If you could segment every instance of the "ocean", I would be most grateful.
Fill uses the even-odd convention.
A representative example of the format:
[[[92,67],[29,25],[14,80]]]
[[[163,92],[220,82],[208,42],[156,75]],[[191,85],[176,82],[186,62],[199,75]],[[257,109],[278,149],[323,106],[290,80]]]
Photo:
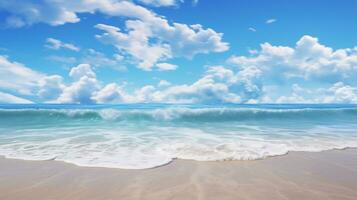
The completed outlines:
[[[261,104],[253,105],[237,104],[200,105],[154,104],[89,105],[65,105],[29,104],[27,105],[0,105],[0,155],[10,158],[33,160],[57,160],[75,164],[80,166],[117,168],[128,169],[145,169],[161,166],[169,163],[175,159],[187,159],[201,161],[218,161],[263,159],[271,156],[284,155],[291,151],[299,151],[316,152],[334,149],[340,149],[357,147],[357,105],[327,104]]]

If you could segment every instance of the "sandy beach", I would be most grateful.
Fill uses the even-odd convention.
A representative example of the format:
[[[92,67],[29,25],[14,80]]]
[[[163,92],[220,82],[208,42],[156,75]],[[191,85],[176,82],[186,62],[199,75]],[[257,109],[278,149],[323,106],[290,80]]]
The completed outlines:
[[[167,199],[280,199],[357,199],[357,149],[352,149],[321,152],[317,153],[293,152],[288,155],[253,161],[198,162],[185,160],[177,160],[165,166],[152,169],[140,170],[129,170],[102,168],[79,167],[74,165],[56,161],[28,161],[0,158],[0,199],[4,200],[17,199],[35,200],[64,199],[70,200],[81,199],[150,199],[154,200]]]

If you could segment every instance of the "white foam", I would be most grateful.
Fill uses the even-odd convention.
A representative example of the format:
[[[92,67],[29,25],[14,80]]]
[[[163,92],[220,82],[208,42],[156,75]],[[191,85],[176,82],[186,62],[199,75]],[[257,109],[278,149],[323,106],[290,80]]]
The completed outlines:
[[[356,128],[326,127],[318,127],[302,130],[299,136],[290,133],[285,129],[279,129],[270,127],[253,125],[234,126],[230,124],[221,127],[217,125],[211,127],[202,125],[195,127],[161,126],[154,125],[144,126],[127,126],[124,124],[105,125],[97,126],[50,127],[37,129],[25,128],[21,130],[15,129],[1,130],[8,133],[0,135],[0,154],[10,158],[15,158],[31,160],[46,160],[53,159],[67,162],[82,166],[119,168],[128,169],[140,169],[151,168],[167,164],[174,159],[188,159],[200,161],[250,160],[265,158],[270,156],[283,155],[290,151],[321,151],[331,149],[342,149],[348,147],[357,147]]]

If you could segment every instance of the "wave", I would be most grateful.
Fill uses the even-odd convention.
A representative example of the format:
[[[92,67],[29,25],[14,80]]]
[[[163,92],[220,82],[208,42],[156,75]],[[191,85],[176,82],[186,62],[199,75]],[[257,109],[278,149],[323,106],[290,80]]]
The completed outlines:
[[[159,107],[151,108],[65,108],[44,108],[38,109],[32,108],[0,109],[0,154],[9,158],[14,158],[32,160],[56,160],[68,162],[81,166],[139,169],[151,168],[164,165],[171,162],[175,159],[187,159],[201,161],[252,160],[286,154],[292,151],[305,151],[312,152],[353,147],[357,147],[357,107],[330,107],[326,108],[298,107],[270,108],[257,106],[252,108],[228,107]]]
[[[256,120],[281,119],[282,120],[309,120],[338,119],[357,119],[357,108],[328,108],[321,109],[313,108],[291,109],[272,109],[250,108],[160,108],[158,109],[0,109],[0,119],[17,119],[30,118],[34,120],[36,119],[57,120],[75,119],[82,120],[98,120],[121,121],[138,121],[142,120],[147,121],[178,121],[201,122],[237,121]]]

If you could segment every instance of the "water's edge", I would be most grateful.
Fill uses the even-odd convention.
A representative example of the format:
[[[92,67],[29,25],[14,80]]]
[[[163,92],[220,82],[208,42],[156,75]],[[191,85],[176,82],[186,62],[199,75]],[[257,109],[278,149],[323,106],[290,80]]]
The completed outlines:
[[[33,162],[49,162],[62,163],[82,168],[90,168],[101,169],[122,170],[128,170],[133,171],[131,170],[140,171],[144,171],[156,169],[167,166],[173,164],[177,161],[183,160],[184,161],[188,161],[204,163],[208,163],[215,162],[225,164],[223,163],[236,162],[253,162],[265,160],[267,159],[282,158],[289,156],[290,154],[297,153],[311,153],[315,154],[326,152],[342,151],[349,150],[355,150],[357,154],[357,147],[347,147],[345,148],[335,148],[316,152],[304,151],[290,151],[286,153],[281,155],[267,156],[266,158],[262,158],[253,160],[235,160],[213,161],[200,161],[189,159],[179,159],[175,158],[173,159],[169,162],[158,166],[147,168],[138,169],[134,169],[115,167],[110,167],[92,166],[78,165],[74,163],[60,160],[53,159],[47,160],[36,160],[24,159],[7,157],[3,155],[0,155],[0,159],[6,159],[22,161]]]

